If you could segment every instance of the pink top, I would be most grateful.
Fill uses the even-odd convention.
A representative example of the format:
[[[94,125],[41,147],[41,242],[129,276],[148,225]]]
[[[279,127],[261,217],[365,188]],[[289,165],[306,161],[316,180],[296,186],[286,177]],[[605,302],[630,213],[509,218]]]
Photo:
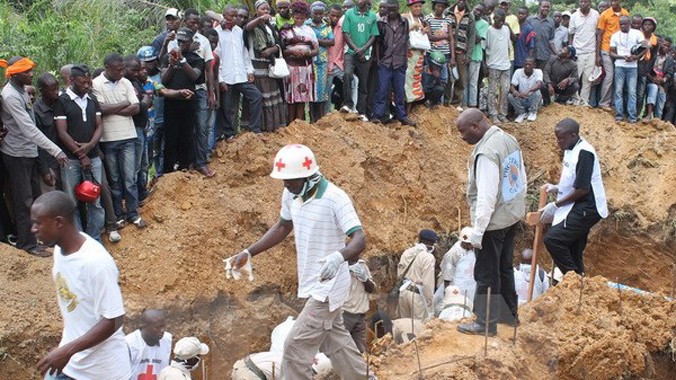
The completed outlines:
[[[334,39],[335,42],[333,46],[328,47],[328,70],[329,74],[332,71],[334,64],[340,68],[340,70],[344,70],[344,62],[345,42],[343,38],[342,25],[344,17],[341,17],[337,24],[333,29]]]

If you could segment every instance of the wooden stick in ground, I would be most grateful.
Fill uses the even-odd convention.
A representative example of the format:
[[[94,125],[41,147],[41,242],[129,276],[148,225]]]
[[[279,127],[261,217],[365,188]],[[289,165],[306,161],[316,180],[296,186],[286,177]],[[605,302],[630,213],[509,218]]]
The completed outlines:
[[[517,338],[517,334],[518,320],[515,320],[513,335],[513,345],[517,344],[516,343]]]
[[[619,281],[619,277],[616,277],[615,282],[617,285],[618,294],[619,300],[619,308],[620,314],[621,316],[623,311],[622,304],[622,296],[621,287]]]
[[[584,286],[584,278],[585,274],[583,272],[580,278],[580,292],[578,306],[578,315],[581,311],[582,299],[583,290]]]
[[[417,337],[413,340],[415,347],[417,356],[418,370],[418,380],[423,380],[424,378],[423,376],[421,363],[420,359],[419,348],[417,342]]]
[[[533,254],[531,262],[531,269],[529,282],[527,302],[530,302],[532,299],[537,265],[537,261],[538,255],[540,249],[543,232],[543,225],[539,221],[535,225],[535,235],[532,250],[533,248]],[[546,204],[548,195],[546,191],[541,187],[539,198],[538,210],[543,208]]]
[[[676,264],[673,264],[672,267],[672,284],[671,297],[673,300],[676,294]]]
[[[465,318],[466,309],[467,303],[467,290],[466,288],[464,292],[463,307],[463,318]]]
[[[484,353],[485,358],[487,355],[487,349],[488,337],[490,321],[491,320],[490,315],[491,290],[491,287],[489,287],[487,297],[486,314],[484,324],[485,322],[485,332]]]

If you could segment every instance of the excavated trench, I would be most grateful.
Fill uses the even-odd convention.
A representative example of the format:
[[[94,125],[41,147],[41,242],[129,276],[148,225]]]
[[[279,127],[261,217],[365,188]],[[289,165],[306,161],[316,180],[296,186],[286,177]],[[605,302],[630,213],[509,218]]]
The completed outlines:
[[[453,123],[457,115],[453,109],[442,108],[434,112],[420,110],[418,128],[388,127],[344,121],[340,114],[331,114],[312,126],[299,122],[272,136],[266,144],[248,133],[218,150],[212,164],[219,174],[209,181],[191,172],[165,175],[141,212],[150,225],[146,230],[124,229],[122,243],[108,247],[118,264],[127,313],[126,332],[136,329],[142,309],[159,307],[169,311],[168,329],[176,338],[194,334],[211,346],[205,369],[209,379],[228,379],[232,364],[249,353],[268,349],[271,329],[303,308],[296,296],[295,256],[292,239],[254,259],[255,282],[225,280],[222,259],[238,252],[264,233],[277,219],[281,185],[267,176],[271,158],[282,145],[298,141],[313,148],[325,175],[348,192],[353,199],[368,236],[367,260],[383,297],[393,284],[399,254],[414,242],[418,230],[429,227],[449,236],[468,220],[463,190],[470,147],[460,140]],[[671,125],[617,126],[610,115],[594,110],[553,105],[544,109],[535,124],[503,127],[518,138],[524,151],[531,190],[558,177],[560,161],[553,139],[552,126],[563,117],[574,117],[581,121],[583,132],[601,155],[611,215],[593,229],[585,256],[589,276],[602,275],[610,280],[666,295],[672,291],[676,236],[676,132]],[[62,327],[50,277],[51,260],[37,260],[6,246],[0,246],[0,379],[36,379],[35,362],[58,342]],[[545,352],[537,349],[566,343],[565,337],[546,338],[544,333],[511,349],[510,332],[501,332],[490,367],[504,369],[499,378],[590,378],[568,370],[570,361],[584,353],[610,368],[626,353],[609,343],[592,355],[583,344],[567,347],[565,352],[552,351],[550,364],[535,360]],[[644,378],[663,379],[676,372],[666,336],[676,331],[676,303],[657,304],[654,313],[637,299],[635,319],[645,321],[644,325],[618,325],[626,339],[615,343],[638,342],[642,358],[620,373],[620,378]],[[454,325],[433,325],[430,339],[422,341],[423,361],[448,359],[454,355],[474,356],[482,345],[453,335]],[[412,379],[415,354],[408,345],[400,349],[386,347],[378,373],[381,379]],[[476,360],[462,360],[438,375],[432,370],[424,378],[475,378],[489,367]],[[577,341],[586,341],[601,323],[583,313],[580,320],[571,319],[560,328]],[[576,291],[571,284],[556,291],[524,309],[524,314],[548,306],[547,313],[558,315],[557,305]],[[528,330],[553,329],[537,323],[543,318],[536,313],[520,328],[526,338]],[[525,227],[520,232],[515,252],[532,245],[533,231]],[[654,339],[660,347],[642,341],[646,325],[662,334]],[[607,300],[590,297],[589,302],[600,302],[583,310],[592,315],[608,305]],[[538,262],[549,270],[552,263],[544,250]],[[453,241],[446,237],[436,254],[442,255]],[[615,318],[618,310],[611,304],[606,311]],[[532,371],[524,371],[522,362],[533,366]]]

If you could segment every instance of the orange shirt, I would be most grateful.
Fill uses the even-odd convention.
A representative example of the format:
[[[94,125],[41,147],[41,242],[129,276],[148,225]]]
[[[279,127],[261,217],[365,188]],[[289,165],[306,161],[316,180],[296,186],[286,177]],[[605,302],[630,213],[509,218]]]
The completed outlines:
[[[612,8],[609,8],[601,14],[596,28],[603,30],[602,38],[601,43],[601,50],[608,52],[610,49],[610,39],[612,35],[616,32],[620,30],[620,23],[619,21],[621,16],[629,16],[629,12],[623,8],[621,10],[620,15],[615,14]]]
[[[646,53],[643,58],[644,61],[650,61],[651,57],[651,49],[652,49],[657,46],[658,42],[657,36],[653,33],[650,38],[649,41],[650,43],[650,47]]]

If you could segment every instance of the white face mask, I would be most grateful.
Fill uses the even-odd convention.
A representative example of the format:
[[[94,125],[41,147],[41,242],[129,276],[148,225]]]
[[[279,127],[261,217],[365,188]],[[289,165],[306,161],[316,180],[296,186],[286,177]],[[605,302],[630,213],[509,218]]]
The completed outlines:
[[[428,251],[431,255],[434,252],[436,247],[435,246],[431,246],[431,247],[426,245],[427,252]]]

